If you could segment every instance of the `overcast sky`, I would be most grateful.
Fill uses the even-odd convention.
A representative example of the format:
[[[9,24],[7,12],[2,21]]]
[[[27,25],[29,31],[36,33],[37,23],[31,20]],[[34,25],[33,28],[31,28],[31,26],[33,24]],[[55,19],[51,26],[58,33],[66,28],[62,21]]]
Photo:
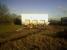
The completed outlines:
[[[6,4],[12,13],[13,13],[13,12],[17,14],[28,13],[45,13],[49,15],[50,16],[66,16],[67,10],[67,0],[0,0],[0,2]]]

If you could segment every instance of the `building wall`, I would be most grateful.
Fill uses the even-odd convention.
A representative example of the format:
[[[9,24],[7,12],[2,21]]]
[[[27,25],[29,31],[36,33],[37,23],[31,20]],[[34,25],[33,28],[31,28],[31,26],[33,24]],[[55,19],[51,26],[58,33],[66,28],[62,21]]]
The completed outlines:
[[[49,23],[48,20],[48,14],[21,14],[21,18],[22,24],[27,24],[25,25],[30,24],[32,23],[33,24],[45,24],[43,23],[48,24]]]

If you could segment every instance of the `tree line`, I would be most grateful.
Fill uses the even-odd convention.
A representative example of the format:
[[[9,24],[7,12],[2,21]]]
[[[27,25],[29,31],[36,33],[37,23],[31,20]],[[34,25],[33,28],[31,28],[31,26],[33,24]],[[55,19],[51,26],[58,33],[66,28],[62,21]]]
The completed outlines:
[[[21,17],[20,15],[13,14],[15,13],[11,14],[8,8],[5,4],[0,4],[0,24],[11,24],[12,23],[17,24],[21,24],[20,16]]]

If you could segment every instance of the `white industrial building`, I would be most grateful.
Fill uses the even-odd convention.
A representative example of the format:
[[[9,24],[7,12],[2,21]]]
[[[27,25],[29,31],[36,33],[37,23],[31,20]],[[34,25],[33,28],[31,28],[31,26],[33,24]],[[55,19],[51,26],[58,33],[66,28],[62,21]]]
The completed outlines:
[[[44,24],[48,25],[49,24],[48,19],[48,14],[21,14],[21,18],[22,24],[28,25],[29,24],[36,24],[34,25],[39,24]]]

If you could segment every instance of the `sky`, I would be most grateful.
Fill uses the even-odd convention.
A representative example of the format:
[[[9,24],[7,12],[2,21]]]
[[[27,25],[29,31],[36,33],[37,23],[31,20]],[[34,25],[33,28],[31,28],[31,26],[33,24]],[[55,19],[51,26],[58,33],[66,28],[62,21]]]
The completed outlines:
[[[18,14],[27,13],[43,13],[47,14],[52,17],[55,16],[53,17],[57,16],[55,17],[62,16],[67,16],[67,0],[0,0],[0,3],[3,3],[7,5],[10,11],[10,12]]]

